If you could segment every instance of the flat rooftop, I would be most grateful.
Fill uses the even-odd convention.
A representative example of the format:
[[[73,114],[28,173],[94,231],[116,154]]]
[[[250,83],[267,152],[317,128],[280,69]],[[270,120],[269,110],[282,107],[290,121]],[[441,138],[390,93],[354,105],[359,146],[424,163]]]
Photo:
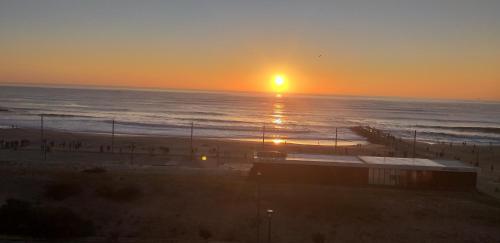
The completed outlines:
[[[392,168],[405,169],[422,170],[445,171],[477,172],[477,168],[459,161],[453,160],[434,160],[419,158],[405,158],[385,157],[363,156],[359,156],[360,159],[370,166],[371,165],[375,167],[384,168]]]
[[[329,165],[342,164],[356,164],[361,165],[365,163],[358,157],[356,156],[349,156],[331,155],[309,154],[298,154],[292,153],[294,154],[288,154],[285,161],[289,162],[293,162],[300,163],[309,162]]]
[[[263,162],[256,162],[259,163],[290,164],[314,165],[327,166],[338,166],[361,167],[384,168],[415,170],[448,171],[465,172],[477,172],[477,168],[460,161],[452,160],[435,160],[419,158],[404,158],[386,157],[364,156],[348,156],[332,155],[310,154],[291,153],[287,155],[286,159],[280,160],[271,160]]]

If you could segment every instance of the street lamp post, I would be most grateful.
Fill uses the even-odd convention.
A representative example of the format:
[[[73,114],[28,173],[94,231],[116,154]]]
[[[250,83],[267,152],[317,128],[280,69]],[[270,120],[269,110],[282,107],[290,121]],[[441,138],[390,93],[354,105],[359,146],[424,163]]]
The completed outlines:
[[[261,223],[260,210],[261,210],[260,201],[261,188],[260,181],[262,174],[261,172],[257,172],[257,178],[256,176],[257,184],[257,242],[260,243],[260,234],[261,236],[260,227]]]
[[[191,122],[190,135],[190,150],[191,162],[193,162],[194,158],[193,140],[194,124],[194,122]]]
[[[43,159],[46,160],[46,154],[47,152],[46,143],[44,131],[44,114],[42,114],[40,115],[41,119],[40,127],[41,135],[41,155],[43,155]]]
[[[115,121],[113,118],[112,123],[112,129],[111,144],[111,153],[114,153],[114,143],[115,127]]]
[[[274,210],[270,209],[267,210],[268,222],[268,241],[266,242],[270,243],[271,241],[271,234],[272,218],[273,213],[274,215]]]
[[[265,134],[266,130],[265,123],[262,128],[262,148],[264,148],[265,144]]]

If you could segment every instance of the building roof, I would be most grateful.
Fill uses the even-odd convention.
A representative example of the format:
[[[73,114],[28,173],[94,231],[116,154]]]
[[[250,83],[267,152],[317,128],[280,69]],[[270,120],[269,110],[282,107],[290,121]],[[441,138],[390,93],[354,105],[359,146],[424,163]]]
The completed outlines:
[[[476,172],[476,168],[470,165],[454,160],[434,160],[419,158],[405,158],[385,157],[363,156],[358,157],[370,167],[391,168],[403,169],[418,170],[450,171]]]
[[[361,159],[356,156],[346,156],[332,155],[310,154],[298,154],[292,153],[287,156],[285,161],[288,162],[299,162],[297,163],[312,162],[319,163],[327,165],[339,165],[346,164],[350,165],[354,164],[361,165],[364,163]]]
[[[419,158],[404,158],[386,157],[364,156],[346,156],[332,155],[310,154],[289,153],[286,159],[278,160],[260,161],[257,163],[289,164],[316,165],[323,166],[338,166],[361,167],[384,168],[415,170],[447,171],[470,172],[477,172],[477,168],[459,161],[453,160],[434,160]]]

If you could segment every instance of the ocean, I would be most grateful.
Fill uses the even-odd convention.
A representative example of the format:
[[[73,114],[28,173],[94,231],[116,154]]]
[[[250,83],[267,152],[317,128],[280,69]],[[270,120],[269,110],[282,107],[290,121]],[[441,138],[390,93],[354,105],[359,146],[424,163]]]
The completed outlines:
[[[223,92],[181,91],[157,90],[93,89],[30,87],[0,86],[0,128],[9,129],[13,125],[17,127],[40,128],[40,114],[44,114],[44,128],[75,132],[106,133],[111,132],[112,120],[115,120],[115,133],[120,134],[178,136],[189,137],[192,124],[195,137],[261,141],[263,130],[267,141],[308,144],[333,145],[337,130],[338,144],[359,144],[366,143],[365,139],[353,133],[349,127],[367,125],[381,129],[403,138],[412,138],[415,129],[419,141],[431,143],[444,142],[484,144],[500,144],[500,102],[427,100],[395,98],[336,96],[314,96],[306,95]]]

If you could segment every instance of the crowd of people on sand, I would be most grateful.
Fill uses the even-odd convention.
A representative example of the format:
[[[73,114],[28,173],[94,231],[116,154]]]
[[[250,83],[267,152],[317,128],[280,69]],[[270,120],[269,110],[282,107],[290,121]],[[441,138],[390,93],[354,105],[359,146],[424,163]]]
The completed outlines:
[[[53,141],[43,140],[42,145],[42,150],[44,147],[47,152],[51,152],[54,148],[58,148],[63,150],[74,151],[79,151],[82,147],[84,142],[80,141],[65,141],[59,142]],[[27,139],[15,140],[6,140],[2,139],[1,141],[0,139],[0,149],[8,149],[17,150],[23,148],[25,148],[31,145],[31,141]]]
[[[114,146],[110,144],[88,143],[82,140],[59,140],[45,139],[40,142],[39,140],[29,140],[25,139],[19,140],[5,140],[4,138],[0,138],[0,149],[5,150],[38,150],[43,151],[45,155],[56,152],[64,152],[103,153],[127,154],[131,156],[131,160],[135,154],[139,155],[160,156],[188,156],[188,151],[182,148],[178,151],[179,153],[172,154],[171,148],[167,146],[155,146],[141,147],[133,143],[128,144],[126,145]],[[213,147],[205,144],[199,147],[193,147],[191,153],[191,158],[195,158],[197,160],[207,160],[207,158],[212,158],[219,162],[223,158],[227,158],[236,156],[235,158],[241,157],[246,160],[251,157],[247,153],[235,155],[238,153],[230,154],[226,151],[223,156],[220,153],[219,148]]]
[[[0,149],[7,149],[18,150],[18,149],[26,147],[30,145],[30,141],[25,139],[21,139],[23,140],[0,140]]]
[[[45,149],[46,152],[50,152],[56,148],[63,150],[70,151],[79,151],[82,147],[84,142],[80,141],[63,141],[59,142],[53,141],[43,140],[42,145],[42,149],[46,148]]]
[[[83,141],[79,140],[75,140],[67,141],[66,140],[60,141],[49,140],[43,139],[39,149],[48,153],[57,150],[61,151],[84,152],[91,152],[93,149],[87,150],[83,149],[84,145]],[[0,139],[0,149],[12,150],[16,150],[26,148],[31,145],[31,141],[26,139],[16,140],[8,140]],[[104,145],[102,144],[97,146],[98,152],[101,153],[117,152],[118,153],[133,153],[137,147],[134,143],[127,146],[112,147],[111,145]],[[170,150],[168,147],[161,146],[158,148],[152,147],[147,149],[147,153],[151,155],[159,154],[169,154]]]
[[[0,125],[0,128],[7,129],[18,129],[19,127],[18,125],[12,124],[10,125]],[[1,112],[1,107],[0,110]]]

